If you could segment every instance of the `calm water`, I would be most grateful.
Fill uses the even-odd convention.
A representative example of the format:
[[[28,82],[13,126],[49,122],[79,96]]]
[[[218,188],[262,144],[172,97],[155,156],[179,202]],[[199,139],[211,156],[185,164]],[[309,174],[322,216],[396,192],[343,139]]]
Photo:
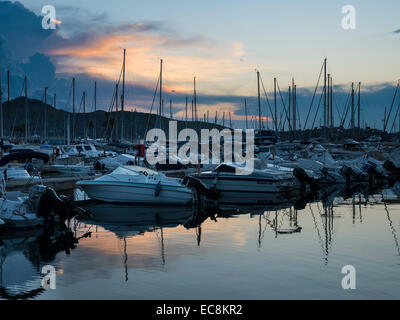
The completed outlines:
[[[73,220],[68,227],[46,235],[29,233],[10,236],[2,235],[0,243],[1,271],[1,298],[15,297],[38,299],[286,299],[358,299],[363,298],[400,299],[400,205],[396,203],[397,197],[389,195],[390,203],[380,201],[381,195],[370,196],[367,204],[362,196],[356,195],[345,200],[340,197],[330,197],[309,203],[296,211],[290,202],[280,206],[215,208],[194,218],[194,212],[189,208],[132,207],[88,204],[88,208],[96,221]],[[53,265],[56,270],[56,290],[41,290],[40,272],[42,265]],[[351,264],[357,269],[357,290],[342,290],[342,266]]]

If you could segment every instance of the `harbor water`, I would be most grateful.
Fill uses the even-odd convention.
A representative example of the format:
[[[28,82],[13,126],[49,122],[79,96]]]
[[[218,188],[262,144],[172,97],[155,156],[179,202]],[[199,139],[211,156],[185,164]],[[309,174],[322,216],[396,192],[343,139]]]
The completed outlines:
[[[2,235],[0,243],[1,261],[1,298],[36,299],[328,299],[400,299],[400,265],[400,205],[389,189],[373,195],[356,194],[346,197],[336,196],[331,199],[313,200],[300,206],[293,204],[242,207],[238,206],[210,208],[205,212],[195,212],[191,207],[149,207],[102,204],[88,204],[88,208],[96,218],[75,218],[63,229],[46,234],[31,232]],[[342,267],[352,265],[356,273],[356,289],[345,290],[342,286]],[[42,268],[47,265],[55,267],[55,288],[46,290],[41,287]]]

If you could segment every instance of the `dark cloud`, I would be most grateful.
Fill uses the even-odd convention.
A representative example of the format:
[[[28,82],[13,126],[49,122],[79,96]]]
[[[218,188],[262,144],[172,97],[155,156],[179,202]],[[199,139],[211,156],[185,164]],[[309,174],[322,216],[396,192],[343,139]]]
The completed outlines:
[[[394,30],[393,33],[395,34],[399,34],[400,33],[400,29],[396,29],[398,30]]]

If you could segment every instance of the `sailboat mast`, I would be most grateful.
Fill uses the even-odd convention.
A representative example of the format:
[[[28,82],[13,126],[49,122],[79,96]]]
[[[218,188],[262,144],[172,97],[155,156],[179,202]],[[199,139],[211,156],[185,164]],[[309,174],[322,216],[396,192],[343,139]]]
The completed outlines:
[[[0,109],[1,125],[1,138],[5,137],[4,136],[3,125],[4,120],[3,119],[3,111],[2,94],[2,85],[1,70],[1,66],[0,68]]]
[[[96,114],[97,108],[97,83],[95,80],[94,87],[94,138],[96,141],[97,137],[97,118]]]
[[[258,105],[259,121],[259,130],[263,129],[262,128],[261,115],[261,106],[260,89],[260,75],[258,70],[257,73],[257,81],[258,97]]]
[[[161,58],[160,63],[160,86],[159,99],[160,103],[159,108],[159,115],[161,118],[162,106],[162,77],[163,65],[163,61]]]
[[[115,140],[117,140],[118,132],[118,110],[119,96],[118,98],[119,92],[119,87],[118,83],[116,83],[115,92],[115,97],[116,101],[115,103],[116,107],[115,118],[114,125],[115,127],[113,131],[115,131]]]
[[[274,115],[275,131],[277,135],[278,133],[277,116],[277,80],[278,79],[274,78]]]
[[[330,82],[330,120],[331,124],[329,125],[332,127],[334,126],[333,115],[333,79],[331,75]]]
[[[43,139],[45,140],[47,136],[47,93],[48,87],[45,87],[44,92],[44,126]]]
[[[194,77],[194,106],[195,116],[195,120],[196,122],[198,118],[197,117],[197,101],[196,86],[196,77]]]
[[[73,141],[75,137],[74,135],[75,129],[74,131],[75,125],[75,78],[73,78],[72,80],[73,84],[72,82],[73,88],[72,87],[73,91],[73,104],[72,121],[72,129],[73,127],[72,134],[72,139]]]
[[[354,109],[355,105],[353,104],[355,104],[354,97],[354,84],[352,81],[351,96],[351,129],[354,129],[355,125],[355,119],[354,114],[355,110]]]
[[[324,86],[323,90],[324,94],[324,106],[323,115],[324,119],[323,124],[324,122],[324,126],[326,129],[327,123],[327,60],[325,57],[324,64]]]
[[[293,120],[293,124],[292,127],[293,131],[296,131],[296,88],[294,80],[294,78],[292,78],[292,109],[293,117],[292,115]]]
[[[9,106],[10,100],[10,70],[7,70],[7,88],[8,94],[7,98],[8,104]]]
[[[25,140],[26,144],[28,140],[28,108],[27,103],[28,105],[27,87],[27,77],[26,74],[24,79],[25,95]]]
[[[245,105],[245,113],[246,125],[246,129],[248,129],[248,120],[247,105],[247,101],[245,97],[244,101]]]
[[[57,134],[57,124],[56,126],[57,121],[56,102],[56,93],[54,93],[53,99],[54,115],[55,115],[54,120],[54,130],[53,135],[54,139],[56,138]]]
[[[83,95],[83,108],[84,124],[84,139],[88,138],[87,137],[87,125],[86,118],[87,120],[86,115],[86,94],[84,90]]]
[[[126,56],[126,49],[124,49],[123,62],[123,75],[122,88],[121,107],[121,129],[121,143],[124,137],[124,106],[125,88],[125,74]]]
[[[358,87],[358,101],[357,105],[358,109],[358,137],[360,138],[361,127],[360,126],[360,114],[361,102],[361,98],[360,93],[361,95],[361,82],[359,82]]]

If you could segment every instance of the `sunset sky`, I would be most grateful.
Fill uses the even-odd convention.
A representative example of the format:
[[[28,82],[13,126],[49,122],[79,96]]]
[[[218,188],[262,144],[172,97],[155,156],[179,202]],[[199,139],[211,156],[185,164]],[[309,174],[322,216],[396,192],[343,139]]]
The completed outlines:
[[[254,97],[257,93],[256,69],[260,70],[267,92],[272,90],[273,78],[277,77],[283,92],[289,85],[294,76],[298,87],[304,89],[304,101],[299,100],[306,110],[311,99],[309,93],[315,85],[324,57],[328,58],[328,72],[332,74],[338,90],[345,95],[351,82],[362,81],[364,91],[377,91],[376,96],[369,101],[370,106],[384,110],[380,104],[390,104],[391,96],[379,90],[394,87],[399,77],[400,61],[397,56],[400,48],[400,22],[398,18],[400,2],[393,0],[377,1],[367,0],[346,2],[342,1],[293,0],[273,1],[266,0],[238,1],[162,1],[54,0],[50,2],[38,0],[22,0],[21,2],[31,13],[36,15],[38,23],[28,28],[28,21],[22,22],[32,35],[38,37],[30,52],[25,48],[17,50],[24,43],[23,35],[11,50],[10,59],[26,61],[35,53],[44,54],[54,64],[56,83],[53,89],[61,88],[60,78],[65,79],[64,84],[73,76],[85,87],[78,90],[92,90],[90,84],[96,79],[103,82],[108,91],[100,99],[106,108],[111,97],[111,83],[118,79],[122,63],[122,49],[127,48],[127,81],[132,87],[127,88],[127,107],[147,111],[157,81],[160,57],[164,60],[164,78],[165,100],[174,100],[174,114],[182,116],[184,97],[192,95],[193,77],[196,76],[199,96],[200,114],[208,110],[212,115],[217,110],[232,111],[234,119],[243,119],[243,97],[249,97],[249,110],[256,110]],[[39,36],[41,8],[49,3],[56,8],[58,24],[57,30],[43,37]],[[343,5],[352,4],[356,9],[356,30],[344,30],[341,25]],[[15,18],[12,24],[14,29],[20,28]],[[6,49],[9,40],[3,33]],[[382,110],[374,110],[380,116]]]

